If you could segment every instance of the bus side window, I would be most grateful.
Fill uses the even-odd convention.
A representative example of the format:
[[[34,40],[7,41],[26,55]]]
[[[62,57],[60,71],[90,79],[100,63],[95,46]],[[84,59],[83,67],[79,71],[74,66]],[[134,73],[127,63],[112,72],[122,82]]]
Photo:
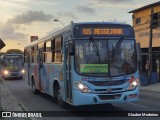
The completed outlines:
[[[33,64],[34,62],[34,47],[32,47],[31,50],[31,56],[32,54],[31,60]]]
[[[30,50],[26,49],[24,51],[24,63],[28,63],[28,57],[29,51]]]
[[[37,58],[38,50],[38,46],[36,45],[34,46],[33,46],[31,50],[32,58],[32,63],[37,63]]]
[[[54,58],[54,62],[61,63],[62,61],[62,37],[59,37],[55,39],[55,48],[54,46],[55,50],[53,50]]]
[[[54,57],[55,45],[55,41],[54,38],[51,42],[51,46],[52,56],[52,62],[54,62]]]
[[[45,61],[43,62],[47,63],[51,63],[52,62],[52,58],[51,45],[51,41],[47,41],[45,44],[44,49],[44,54],[45,60],[44,58]]]

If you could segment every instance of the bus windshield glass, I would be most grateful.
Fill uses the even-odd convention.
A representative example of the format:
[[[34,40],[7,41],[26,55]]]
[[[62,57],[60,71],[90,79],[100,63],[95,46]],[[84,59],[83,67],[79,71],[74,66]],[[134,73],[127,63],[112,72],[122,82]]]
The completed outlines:
[[[86,39],[84,40],[75,40],[75,49],[76,47],[75,56],[75,68],[77,73],[82,75],[93,76],[107,76],[105,77],[114,76],[120,76],[125,75],[132,74],[136,72],[136,66],[135,43],[133,38],[133,40],[123,39],[112,39],[104,40],[96,39],[92,40]]]
[[[21,69],[23,66],[23,60],[22,56],[5,56],[5,58],[3,60],[3,64],[4,68],[8,69],[13,70]]]

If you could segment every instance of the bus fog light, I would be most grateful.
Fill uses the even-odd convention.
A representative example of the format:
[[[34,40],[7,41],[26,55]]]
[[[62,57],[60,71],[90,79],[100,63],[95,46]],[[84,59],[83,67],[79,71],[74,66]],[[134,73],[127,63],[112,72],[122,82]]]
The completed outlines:
[[[79,91],[80,90],[81,92],[88,93],[92,92],[87,86],[79,82],[76,82],[75,84]]]
[[[128,98],[137,98],[138,95],[136,94],[132,94],[128,95]]]

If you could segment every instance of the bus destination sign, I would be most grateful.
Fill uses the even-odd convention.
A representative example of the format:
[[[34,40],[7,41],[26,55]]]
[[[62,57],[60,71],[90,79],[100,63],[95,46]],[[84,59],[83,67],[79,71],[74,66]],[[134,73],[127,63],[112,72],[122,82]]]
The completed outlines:
[[[75,27],[74,32],[74,36],[77,37],[87,37],[94,36],[101,37],[99,36],[103,37],[106,36],[104,37],[111,36],[118,36],[116,37],[123,36],[128,37],[132,36],[133,38],[134,34],[132,34],[133,31],[134,30],[129,27],[131,26],[127,26],[113,25],[91,25],[93,26],[89,25],[78,25],[76,26]]]
[[[82,34],[85,35],[122,35],[123,33],[123,29],[121,28],[82,28]]]

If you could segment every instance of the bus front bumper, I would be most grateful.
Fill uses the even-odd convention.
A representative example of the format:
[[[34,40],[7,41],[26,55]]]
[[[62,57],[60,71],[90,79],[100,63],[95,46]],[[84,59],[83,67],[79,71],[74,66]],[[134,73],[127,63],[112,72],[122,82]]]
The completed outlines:
[[[123,92],[112,94],[114,93],[110,94],[103,94],[87,93],[83,93],[77,90],[73,90],[72,93],[73,91],[73,104],[71,104],[75,106],[86,105],[102,104],[115,103],[131,102],[138,101],[139,95],[139,88],[134,89],[136,90]]]
[[[15,73],[10,72],[10,73],[6,75],[7,74],[3,74],[3,76],[1,76],[5,79],[14,78],[23,78],[23,74]]]

